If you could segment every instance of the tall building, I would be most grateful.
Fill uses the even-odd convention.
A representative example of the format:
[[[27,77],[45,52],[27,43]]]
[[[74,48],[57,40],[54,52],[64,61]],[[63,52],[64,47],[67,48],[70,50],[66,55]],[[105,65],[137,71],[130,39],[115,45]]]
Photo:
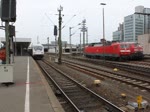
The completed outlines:
[[[144,34],[149,34],[150,32],[150,8],[144,8],[144,20],[145,18],[144,22],[145,20],[144,25],[145,27]]]
[[[116,41],[123,41],[124,33],[123,27],[124,25],[123,24],[119,24],[118,30],[114,32],[113,33],[113,40]]]
[[[150,8],[144,8],[144,6],[139,6],[135,7],[135,13],[131,15],[129,15],[125,17],[124,18],[123,33],[123,37],[119,39],[122,41],[126,41],[135,42],[137,41],[137,37],[140,35],[141,35],[145,34],[150,33]],[[118,29],[117,31],[113,32],[113,40],[116,40],[117,35],[116,37],[115,33],[116,34],[118,30],[119,33],[119,31]]]
[[[124,41],[129,41],[133,42],[137,41],[137,36],[140,35],[144,34],[144,15],[136,14],[131,14],[133,15],[126,16],[124,19]]]

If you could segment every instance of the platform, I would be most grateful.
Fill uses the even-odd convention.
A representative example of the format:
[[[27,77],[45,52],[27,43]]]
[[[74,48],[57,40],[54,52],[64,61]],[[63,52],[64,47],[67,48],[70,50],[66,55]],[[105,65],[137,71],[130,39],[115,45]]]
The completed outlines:
[[[25,56],[21,56],[23,57],[15,57],[14,70],[14,84],[7,87],[4,85],[0,84],[0,112],[64,112],[64,111],[61,106],[57,99],[52,90],[48,85],[48,84],[45,79],[35,62],[31,57]]]

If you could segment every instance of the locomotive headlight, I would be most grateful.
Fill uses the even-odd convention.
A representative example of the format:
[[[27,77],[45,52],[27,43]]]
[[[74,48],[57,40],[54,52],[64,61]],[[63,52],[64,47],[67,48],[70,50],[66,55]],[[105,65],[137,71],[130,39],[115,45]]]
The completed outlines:
[[[134,50],[135,52],[139,50],[135,48]]]

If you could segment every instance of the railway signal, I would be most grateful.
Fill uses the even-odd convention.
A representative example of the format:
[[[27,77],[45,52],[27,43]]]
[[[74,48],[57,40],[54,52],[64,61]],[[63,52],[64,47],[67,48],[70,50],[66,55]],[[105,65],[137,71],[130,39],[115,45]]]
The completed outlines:
[[[7,22],[15,22],[16,20],[16,0],[1,0],[1,14],[0,12],[1,16],[1,20]]]
[[[57,36],[57,27],[58,26],[54,25],[54,36]]]
[[[58,26],[54,25],[54,30],[55,42],[55,51],[57,57],[57,27]]]

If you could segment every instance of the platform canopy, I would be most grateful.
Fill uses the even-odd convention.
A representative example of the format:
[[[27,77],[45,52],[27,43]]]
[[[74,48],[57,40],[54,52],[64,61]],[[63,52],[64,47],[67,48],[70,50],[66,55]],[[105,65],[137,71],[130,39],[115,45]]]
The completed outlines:
[[[31,43],[31,38],[13,38],[14,46],[14,50],[16,55],[22,55],[20,56],[24,55],[27,55],[28,54],[27,51],[28,48]],[[1,43],[5,44],[5,38],[0,38],[0,43]]]

